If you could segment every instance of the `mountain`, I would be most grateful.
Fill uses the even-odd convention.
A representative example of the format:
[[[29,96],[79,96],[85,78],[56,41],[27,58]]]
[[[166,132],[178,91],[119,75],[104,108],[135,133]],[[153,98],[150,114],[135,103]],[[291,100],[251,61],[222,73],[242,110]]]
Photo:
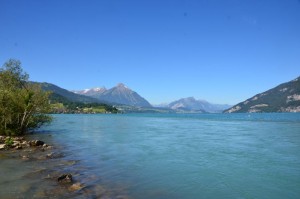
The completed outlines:
[[[79,93],[84,95],[93,97],[101,101],[105,101],[110,103],[121,104],[139,107],[152,107],[151,104],[137,93],[133,91],[123,84],[121,83],[116,86],[110,89],[106,90],[105,88],[87,89],[83,91],[74,91],[75,93]]]
[[[262,93],[256,95],[250,98],[245,101],[238,104],[229,109],[225,110],[224,113],[241,113],[250,112],[248,113],[255,112],[300,112],[300,75],[299,77],[289,82],[281,84],[278,86]]]
[[[183,98],[176,101],[172,102],[168,105],[169,108],[173,110],[191,111],[206,112],[213,113],[217,113],[221,112],[226,109],[230,107],[230,105],[224,105],[216,104],[212,104],[204,100],[197,100],[193,97],[189,97],[187,98]]]
[[[77,91],[73,91],[74,93],[82,95],[89,96],[96,98],[98,97],[107,90],[105,87],[98,87],[96,88],[88,89]]]
[[[50,99],[53,98],[61,98],[61,97],[65,98],[70,101],[74,102],[93,103],[104,103],[94,98],[83,95],[76,94],[67,90],[50,83],[43,83],[33,82],[31,83],[40,84],[42,89],[46,91],[51,91],[52,93],[50,97]]]

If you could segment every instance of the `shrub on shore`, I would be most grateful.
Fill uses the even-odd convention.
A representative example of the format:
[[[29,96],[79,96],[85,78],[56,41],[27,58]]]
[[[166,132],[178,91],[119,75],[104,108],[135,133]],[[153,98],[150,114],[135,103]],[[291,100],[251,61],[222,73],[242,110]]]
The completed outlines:
[[[37,128],[46,123],[51,122],[51,116],[47,115],[50,109],[49,101],[48,98],[50,93],[42,91],[42,89],[37,85],[32,84],[28,83],[29,75],[23,71],[20,60],[9,59],[3,66],[0,70],[0,134],[9,135],[20,135],[25,133],[29,130]]]

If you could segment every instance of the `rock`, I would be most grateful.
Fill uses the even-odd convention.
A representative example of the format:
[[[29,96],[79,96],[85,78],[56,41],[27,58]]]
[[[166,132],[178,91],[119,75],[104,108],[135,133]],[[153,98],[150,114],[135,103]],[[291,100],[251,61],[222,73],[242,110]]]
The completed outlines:
[[[57,181],[60,182],[68,183],[72,182],[72,175],[70,174],[65,174],[61,175],[60,177],[58,177]]]
[[[46,158],[53,158],[54,157],[54,153],[53,152],[48,154],[47,153]]]
[[[16,147],[20,145],[20,141],[13,141],[12,147]]]
[[[44,145],[44,142],[39,140],[33,140],[29,142],[30,146],[40,146]]]
[[[6,144],[0,144],[0,150],[2,150],[6,148]]]
[[[77,191],[82,189],[83,187],[84,189],[84,185],[80,183],[76,183],[72,185],[71,185],[68,190],[71,191]]]
[[[34,141],[32,140],[33,141],[28,141],[28,143],[30,146],[34,146]]]
[[[15,141],[19,141],[20,142],[24,140],[24,137],[14,137],[13,140]]]
[[[4,143],[5,141],[5,136],[0,136],[0,143]]]
[[[25,155],[23,155],[20,157],[24,160],[29,160],[29,156]]]
[[[39,140],[36,140],[35,142],[35,146],[40,146],[44,145],[44,142]]]
[[[42,147],[43,151],[48,150],[53,148],[53,147],[46,144],[45,143]]]
[[[21,144],[21,145],[23,148],[27,148],[31,146],[30,145],[27,141],[23,141]]]
[[[19,145],[14,148],[18,150],[22,149],[22,147],[23,146]]]

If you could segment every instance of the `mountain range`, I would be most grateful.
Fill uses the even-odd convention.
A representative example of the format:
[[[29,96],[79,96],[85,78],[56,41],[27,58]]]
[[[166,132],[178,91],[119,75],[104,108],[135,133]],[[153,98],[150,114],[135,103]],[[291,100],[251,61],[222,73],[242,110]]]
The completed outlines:
[[[125,112],[153,112],[168,113],[166,112],[174,113],[178,112],[183,113],[217,113],[221,112],[228,113],[261,112],[300,112],[300,77],[286,83],[281,84],[267,91],[258,94],[248,99],[233,106],[220,104],[213,104],[203,100],[198,100],[193,97],[184,98],[165,104],[158,106],[153,106],[144,98],[137,93],[121,83],[110,89],[102,88],[95,88],[72,92],[49,83],[36,83],[41,85],[42,89],[48,91],[52,92],[50,100],[56,101],[67,100],[71,102],[94,103],[103,103],[117,106]]]
[[[76,91],[71,91],[77,94],[88,96],[95,98],[97,98],[101,96],[101,94],[105,92],[106,91],[108,90],[104,87],[97,87],[95,88],[87,89]]]
[[[105,101],[114,104],[120,104],[133,106],[140,107],[152,107],[152,106],[147,100],[142,97],[137,93],[121,83],[119,83],[119,84],[112,88],[107,90],[106,88],[97,88],[87,89],[79,91],[74,91],[74,93],[92,97],[100,101]]]
[[[243,113],[247,112],[251,113],[256,112],[300,112],[300,76],[293,80],[279,85],[273,88],[262,93],[256,95],[242,102],[237,104],[230,108],[224,111],[224,113]]]
[[[188,98],[183,98],[172,102],[168,104],[165,104],[159,107],[162,107],[169,108],[176,111],[188,112],[211,113],[219,113],[226,109],[230,108],[231,107],[230,105],[222,104],[213,104],[208,102],[204,100],[197,100],[193,97],[186,97]]]
[[[133,91],[123,84],[121,83],[116,86],[112,88],[107,90],[105,87],[97,88],[86,89],[77,91],[73,91],[74,93],[83,95],[93,97],[98,100],[102,101],[106,101],[111,103],[127,105],[139,107],[149,108],[153,106],[146,100],[137,93]],[[204,100],[197,100],[191,96],[187,98],[183,98],[170,103],[163,106],[155,107],[160,108],[169,109],[176,112],[190,112],[207,113],[205,112],[212,113],[219,113],[228,108],[232,106],[228,105],[223,105],[213,104],[208,102]]]

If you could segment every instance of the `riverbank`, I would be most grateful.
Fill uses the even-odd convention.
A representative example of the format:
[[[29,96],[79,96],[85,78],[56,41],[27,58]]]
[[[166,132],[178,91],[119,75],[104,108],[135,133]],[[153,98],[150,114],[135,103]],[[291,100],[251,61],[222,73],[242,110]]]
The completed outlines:
[[[64,154],[63,146],[59,146],[53,143],[38,139],[31,139],[36,136],[29,135],[31,136],[19,137],[0,136],[0,173],[1,177],[0,182],[0,198],[85,198],[128,198],[127,196],[121,195],[96,184],[92,185],[88,182],[93,180],[94,176],[84,176],[84,168],[81,168],[79,164],[80,160],[73,160],[68,158],[66,154]],[[52,136],[49,134],[41,136],[50,141]]]

